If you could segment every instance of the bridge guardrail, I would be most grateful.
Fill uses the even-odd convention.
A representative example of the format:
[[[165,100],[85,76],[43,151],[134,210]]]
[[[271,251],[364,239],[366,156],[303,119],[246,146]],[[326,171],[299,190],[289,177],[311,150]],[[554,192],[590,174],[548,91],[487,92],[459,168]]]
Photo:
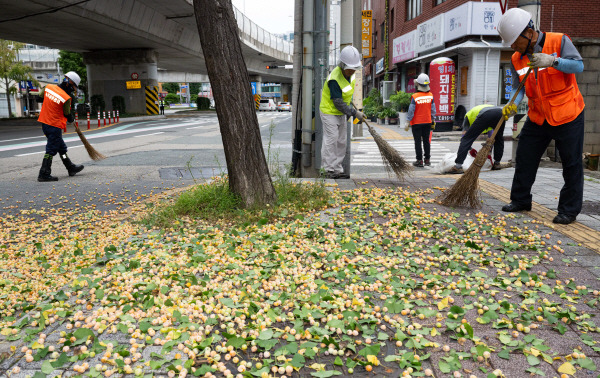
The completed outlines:
[[[293,55],[293,44],[285,40],[274,35],[257,25],[240,11],[234,7],[233,8],[239,29],[250,38],[257,42],[286,54]]]

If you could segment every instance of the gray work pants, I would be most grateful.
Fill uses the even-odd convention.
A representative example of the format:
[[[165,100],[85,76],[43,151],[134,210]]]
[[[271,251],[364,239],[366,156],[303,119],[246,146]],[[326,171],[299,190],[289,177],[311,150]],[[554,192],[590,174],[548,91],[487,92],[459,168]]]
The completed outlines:
[[[345,157],[347,141],[347,124],[346,115],[330,115],[321,113],[320,115],[323,126],[323,139],[321,151],[321,166],[326,172],[343,173],[343,168],[342,163]]]

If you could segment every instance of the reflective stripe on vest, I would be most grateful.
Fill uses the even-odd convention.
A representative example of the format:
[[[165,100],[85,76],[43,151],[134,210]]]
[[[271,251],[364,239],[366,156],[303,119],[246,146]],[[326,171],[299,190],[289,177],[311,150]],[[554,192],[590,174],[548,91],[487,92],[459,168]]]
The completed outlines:
[[[67,120],[64,114],[64,104],[71,98],[64,90],[57,86],[50,84],[45,87],[44,92],[44,98],[38,119],[38,121],[48,125],[60,128],[66,131],[66,124]]]
[[[420,124],[428,124],[432,123],[431,114],[431,108],[433,100],[433,94],[430,92],[417,92],[412,95],[412,97],[415,101],[415,110],[414,115],[410,123],[411,125]]]
[[[529,119],[540,126],[546,121],[553,126],[561,125],[574,120],[585,107],[582,95],[579,90],[574,74],[567,74],[553,68],[549,67],[537,69],[537,79],[532,73],[527,79],[525,86],[529,109],[528,114]],[[556,57],[560,57],[563,33],[546,33],[544,45],[542,52]],[[521,53],[515,52],[512,56],[512,63],[521,81],[528,68],[529,59],[526,55],[521,59]]]
[[[344,114],[337,109],[333,103],[328,83],[331,80],[336,80],[342,91],[342,100],[349,105],[351,101],[354,92],[355,78],[354,74],[350,77],[350,82],[344,77],[343,72],[338,65],[330,74],[323,86],[320,105],[320,110],[322,114],[336,115],[340,115]]]

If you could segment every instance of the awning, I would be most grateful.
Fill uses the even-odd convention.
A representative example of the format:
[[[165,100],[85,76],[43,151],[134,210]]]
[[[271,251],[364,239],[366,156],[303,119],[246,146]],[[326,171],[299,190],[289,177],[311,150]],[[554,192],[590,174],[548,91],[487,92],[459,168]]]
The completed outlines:
[[[441,50],[425,55],[414,58],[411,60],[404,63],[418,62],[432,58],[444,55],[451,51],[462,49],[501,49],[510,50],[510,47],[505,46],[500,42],[488,42],[490,46],[485,43],[481,41],[467,41],[460,44]]]

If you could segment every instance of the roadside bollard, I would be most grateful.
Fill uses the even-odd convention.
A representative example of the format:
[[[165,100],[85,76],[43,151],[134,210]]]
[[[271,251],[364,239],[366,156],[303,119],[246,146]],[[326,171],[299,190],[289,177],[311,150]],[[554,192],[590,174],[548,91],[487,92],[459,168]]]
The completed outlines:
[[[98,118],[97,116],[98,126],[96,127],[100,128],[101,124],[100,125],[101,119],[101,113],[102,112],[98,111]]]
[[[106,126],[106,111],[103,111],[103,114],[104,126]]]
[[[119,110],[117,110],[116,113],[117,117],[117,121],[116,121],[118,124],[119,120]]]
[[[78,119],[78,114],[79,113],[75,112],[75,119],[76,127],[79,128]]]
[[[87,112],[87,128],[89,131],[90,127],[90,112]]]
[[[114,110],[112,111],[111,112],[112,118],[113,122],[112,122],[113,124],[116,123],[116,114]]]

